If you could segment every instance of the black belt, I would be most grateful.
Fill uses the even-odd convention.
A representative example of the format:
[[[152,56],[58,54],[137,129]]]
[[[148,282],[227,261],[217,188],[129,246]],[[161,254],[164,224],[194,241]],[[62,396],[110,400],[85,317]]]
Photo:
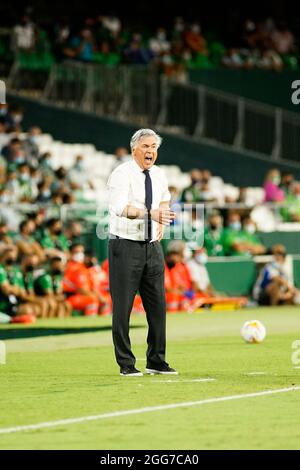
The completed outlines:
[[[139,243],[146,244],[153,243],[153,242],[146,240],[138,240],[126,239],[126,238],[111,234],[109,235],[109,239],[117,239],[126,240]]]

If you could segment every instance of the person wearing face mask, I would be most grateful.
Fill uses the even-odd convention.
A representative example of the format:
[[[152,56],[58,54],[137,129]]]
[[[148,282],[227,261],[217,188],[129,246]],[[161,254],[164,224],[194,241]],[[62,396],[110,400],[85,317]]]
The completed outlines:
[[[204,231],[204,245],[206,249],[208,256],[224,256],[224,249],[223,244],[224,238],[223,219],[218,211],[213,211],[208,217],[207,224]]]
[[[200,201],[201,199],[201,193],[200,186],[201,188],[202,175],[201,171],[197,169],[194,169],[190,171],[191,184],[188,187],[183,190],[181,197],[181,202],[192,203],[196,203]]]
[[[223,244],[225,256],[252,256],[262,254],[266,251],[264,246],[262,245],[257,236],[253,232],[255,225],[249,217],[244,219],[244,228],[242,225],[241,218],[238,212],[231,212],[228,217],[228,225],[224,232]]]
[[[257,230],[254,222],[249,215],[243,219],[243,223],[242,234],[246,251],[252,256],[262,255],[266,252],[266,248],[261,242],[259,238],[256,233]]]
[[[103,316],[111,315],[112,311],[112,306],[111,297],[108,291],[104,287],[106,279],[106,273],[102,269],[98,262],[97,258],[93,254],[92,252],[85,252],[85,258],[84,262],[90,279],[91,290],[98,295],[99,305],[99,314]]]
[[[198,294],[194,289],[190,271],[187,263],[185,260],[187,257],[186,243],[175,239],[169,243],[165,263],[165,275],[166,295],[167,309],[169,312],[186,311],[193,311],[195,303],[198,301]]]
[[[1,151],[1,154],[9,165],[13,165],[15,168],[15,166],[25,162],[25,158],[22,146],[22,142],[17,138],[12,138],[7,145],[4,146]]]
[[[41,303],[28,293],[23,269],[21,269],[16,265],[17,257],[17,249],[14,247],[9,247],[1,253],[0,260],[0,310],[12,316],[17,316],[24,315],[32,317],[43,317],[43,309]],[[25,271],[26,276],[28,271]]]
[[[40,269],[39,267],[40,263],[39,257],[35,254],[27,254],[22,257],[21,264],[21,271],[23,278],[23,284],[25,291],[25,293],[22,298],[22,302],[26,302],[34,311],[36,316],[40,318],[46,318],[51,316],[53,305],[45,298],[36,294],[34,290],[34,282],[35,278],[39,275]]]
[[[67,297],[67,301],[72,307],[72,309],[83,311],[85,316],[97,315],[99,310],[99,296],[93,289],[90,276],[87,268],[84,262],[85,260],[84,246],[78,243],[71,246],[70,251],[70,258],[68,262],[64,273],[63,284],[64,293]]]
[[[290,194],[287,194],[285,202],[285,206],[280,211],[283,222],[300,222],[300,182],[296,182],[292,184]]]
[[[208,258],[206,250],[204,247],[192,246],[192,256],[190,260],[188,260],[187,264],[190,274],[192,282],[192,286],[196,293],[200,294],[204,297],[206,296],[210,297],[214,296],[214,291],[212,287],[206,265]]]
[[[23,164],[19,165],[18,172],[18,179],[20,190],[19,188],[20,196],[20,202],[32,202],[33,198],[32,184],[30,172],[30,167],[25,163],[21,163]]]
[[[285,247],[280,244],[275,244],[272,248],[273,261],[265,265],[260,272],[253,290],[253,298],[261,305],[273,305],[292,304],[299,303],[299,292],[294,285],[288,270],[286,261],[287,255]]]
[[[184,296],[184,292],[191,287],[188,277],[184,280],[182,277],[182,273],[178,273],[179,268],[182,271],[181,261],[182,257],[178,250],[172,248],[168,250],[165,260],[165,282],[166,300],[167,312],[177,312],[183,310],[187,310],[190,304],[185,300]]]
[[[63,232],[61,220],[57,218],[50,218],[46,223],[46,227],[40,241],[42,247],[46,252],[49,256],[56,256],[60,253],[67,253],[69,248],[68,241]]]
[[[17,258],[17,249],[13,246],[5,249],[1,252],[0,259],[0,311],[11,316],[19,314],[29,313],[24,311],[24,307],[20,308],[20,298],[25,293],[24,286],[22,282],[22,275],[19,269],[15,267],[15,265]]]
[[[45,255],[44,251],[39,243],[35,240],[34,236],[35,230],[35,225],[33,221],[29,219],[25,219],[20,223],[19,228],[19,233],[15,239],[16,245],[18,249],[21,256],[34,254],[38,256],[38,257],[41,262],[45,259]]]
[[[27,160],[31,167],[36,168],[38,167],[39,161],[39,157],[40,155],[38,143],[38,138],[41,134],[41,130],[39,127],[35,126],[29,129],[27,137],[24,142],[23,145],[24,150],[27,158]]]
[[[63,278],[65,263],[60,257],[52,257],[49,262],[49,268],[41,270],[39,274],[35,277],[33,285],[35,294],[38,296],[43,297],[48,301],[50,308],[49,316],[62,318],[70,316],[72,312],[72,307],[70,303],[66,302],[66,298],[63,292]]]
[[[70,185],[71,189],[76,190],[83,190],[88,188],[90,189],[94,189],[92,182],[90,180],[89,175],[84,163],[84,157],[80,155],[76,157],[74,165],[70,169],[68,173],[67,179]]]

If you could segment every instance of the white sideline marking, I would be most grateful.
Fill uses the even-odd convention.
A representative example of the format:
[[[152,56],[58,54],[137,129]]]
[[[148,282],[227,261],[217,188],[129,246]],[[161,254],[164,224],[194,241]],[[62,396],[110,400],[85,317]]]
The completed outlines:
[[[183,383],[200,382],[209,382],[217,380],[213,378],[199,378],[199,379],[181,380],[171,380],[173,379],[165,380],[152,380],[152,383]]]
[[[46,428],[51,428],[71,424],[76,424],[91,421],[95,421],[110,418],[147,413],[147,412],[160,411],[179,408],[189,407],[235,400],[251,398],[276,394],[287,393],[293,391],[300,391],[300,386],[270,390],[266,390],[259,392],[244,394],[211,398],[197,401],[185,402],[147,407],[137,409],[123,410],[107,413],[59,420],[28,425],[23,425],[7,428],[0,428],[0,434],[6,434],[27,431],[31,431]]]
[[[265,372],[248,372],[250,373],[245,373],[245,375],[252,376],[267,375],[267,373]]]

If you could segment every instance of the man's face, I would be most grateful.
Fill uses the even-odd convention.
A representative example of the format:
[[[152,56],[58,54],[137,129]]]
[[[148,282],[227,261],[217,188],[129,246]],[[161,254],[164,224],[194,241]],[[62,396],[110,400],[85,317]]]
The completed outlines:
[[[140,139],[134,148],[132,152],[134,158],[137,164],[143,169],[150,169],[154,164],[157,158],[158,148],[157,141],[154,136],[145,136]]]

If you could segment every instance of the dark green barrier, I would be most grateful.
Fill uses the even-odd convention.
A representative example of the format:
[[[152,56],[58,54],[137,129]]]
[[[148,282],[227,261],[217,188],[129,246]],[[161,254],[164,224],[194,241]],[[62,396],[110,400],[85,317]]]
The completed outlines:
[[[271,248],[275,244],[282,244],[286,247],[288,254],[300,254],[300,232],[281,232],[259,232],[259,236],[262,242],[267,248]]]
[[[240,261],[232,261],[229,259],[225,261],[208,262],[207,267],[212,285],[217,292],[224,293],[235,296],[244,295],[248,295],[251,293],[253,285],[256,279],[256,266],[254,262],[250,260]]]
[[[200,84],[227,92],[245,97],[245,98],[262,102],[275,106],[278,106],[294,112],[300,112],[300,105],[296,106],[291,101],[291,93],[292,95],[291,85],[294,80],[299,80],[300,76],[300,71],[284,71],[280,72],[256,70],[241,70],[219,69],[217,70],[191,70],[189,73],[190,80]]]
[[[294,282],[296,286],[296,287],[300,288],[300,260],[293,260],[293,266]]]

